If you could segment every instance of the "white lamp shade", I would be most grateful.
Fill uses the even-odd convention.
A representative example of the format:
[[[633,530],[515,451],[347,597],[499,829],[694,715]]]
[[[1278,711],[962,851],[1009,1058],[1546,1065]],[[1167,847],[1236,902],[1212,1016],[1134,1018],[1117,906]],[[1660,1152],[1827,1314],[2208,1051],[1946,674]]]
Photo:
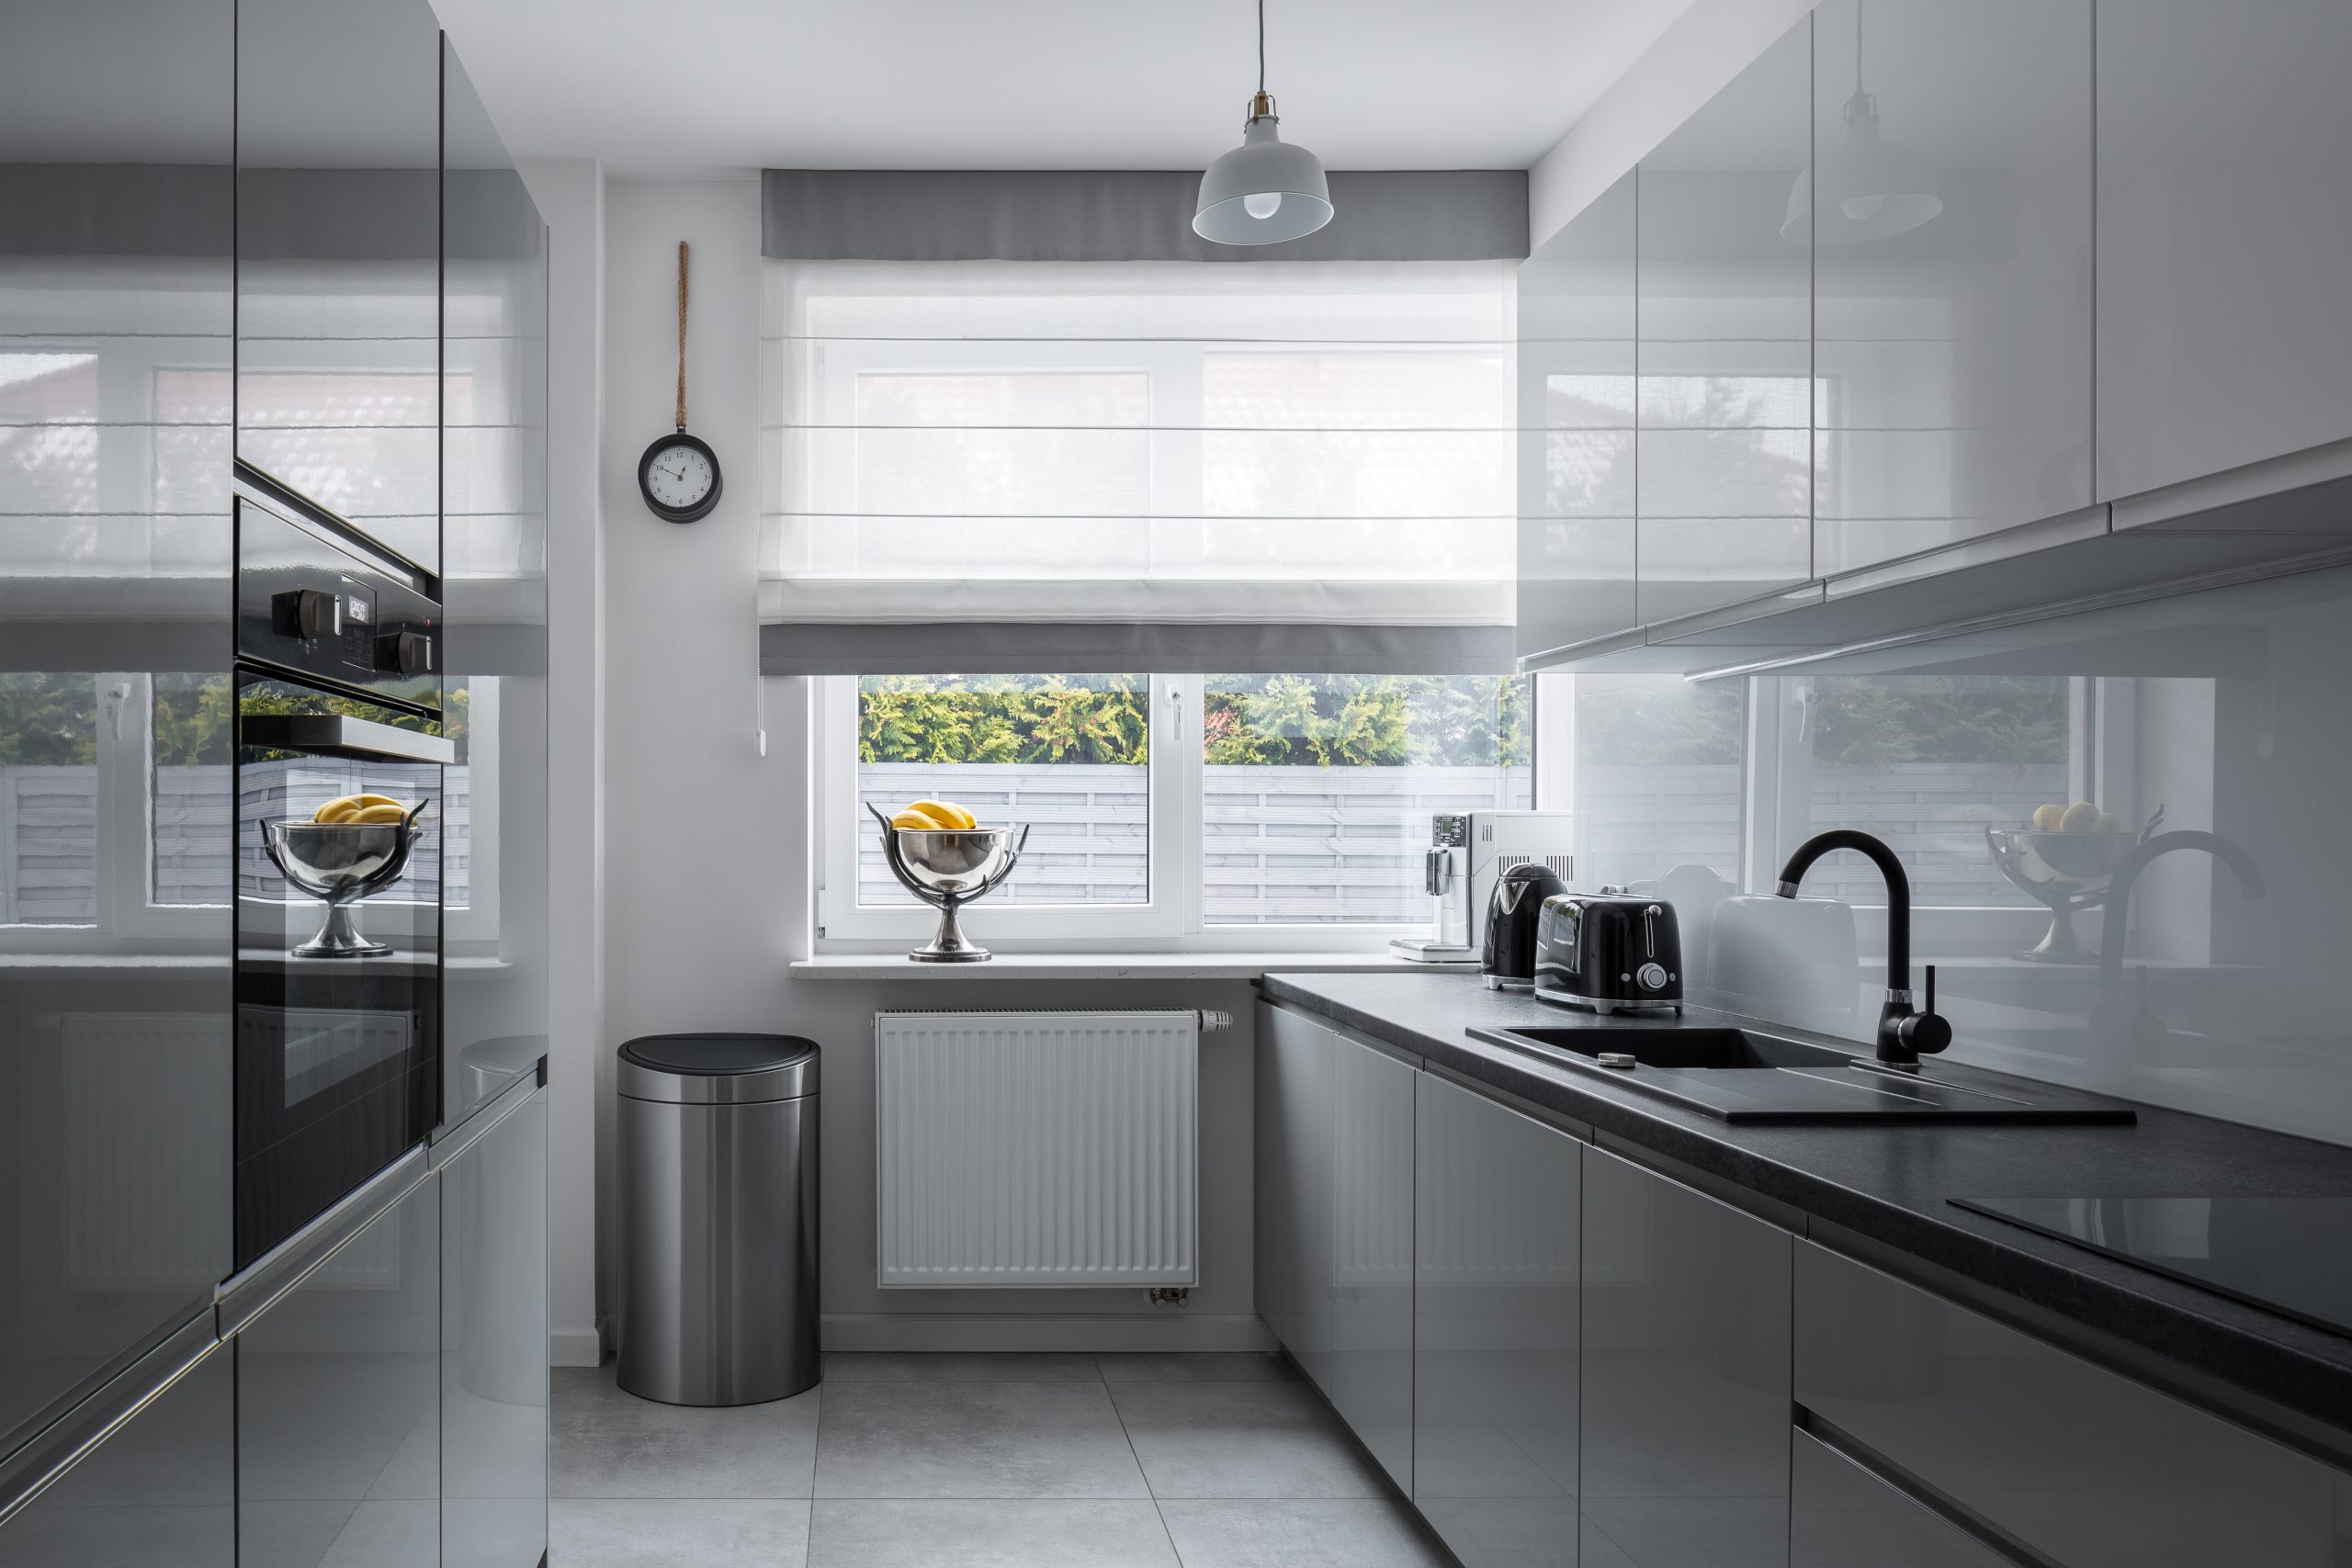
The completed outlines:
[[[1837,145],[1826,152],[1815,166],[1800,175],[1791,192],[1781,235],[1795,243],[1810,238],[1822,246],[1842,245],[1879,239],[1917,228],[1938,216],[1942,207],[1936,172],[1925,155],[1909,147],[1883,140],[1876,112],[1859,112],[1850,105]]]
[[[1214,243],[1236,245],[1267,244],[1298,238],[1321,229],[1334,216],[1325,173],[1317,158],[1306,149],[1281,141],[1273,115],[1253,118],[1245,130],[1243,145],[1219,157],[1204,175],[1193,225],[1196,234]]]

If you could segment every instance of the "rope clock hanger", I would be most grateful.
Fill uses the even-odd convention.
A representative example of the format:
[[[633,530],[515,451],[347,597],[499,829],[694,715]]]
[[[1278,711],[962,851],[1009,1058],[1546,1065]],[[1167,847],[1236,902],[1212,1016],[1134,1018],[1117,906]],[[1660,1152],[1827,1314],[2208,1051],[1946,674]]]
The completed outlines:
[[[656,516],[673,524],[685,525],[698,521],[713,511],[723,491],[719,462],[710,446],[687,433],[686,347],[689,299],[689,246],[682,240],[678,246],[677,322],[678,352],[674,433],[657,438],[640,457],[637,480],[648,509]]]

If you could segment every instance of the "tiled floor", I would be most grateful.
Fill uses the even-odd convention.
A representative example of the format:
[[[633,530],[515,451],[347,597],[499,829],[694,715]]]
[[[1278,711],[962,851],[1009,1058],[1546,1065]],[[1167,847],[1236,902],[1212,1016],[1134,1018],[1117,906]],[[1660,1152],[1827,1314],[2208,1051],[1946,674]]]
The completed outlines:
[[[822,1387],[790,1401],[729,1410],[684,1409],[640,1401],[617,1390],[611,1367],[556,1372],[551,1568],[1441,1568],[1449,1562],[1320,1400],[1279,1358],[1251,1354],[830,1355]]]

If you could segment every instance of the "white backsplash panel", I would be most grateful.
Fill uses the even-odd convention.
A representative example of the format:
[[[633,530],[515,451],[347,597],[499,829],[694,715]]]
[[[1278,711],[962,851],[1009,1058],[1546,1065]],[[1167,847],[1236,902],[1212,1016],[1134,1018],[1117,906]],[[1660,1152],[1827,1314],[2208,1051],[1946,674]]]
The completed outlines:
[[[1628,882],[1673,900],[1681,918],[1691,1000],[1864,1041],[1884,981],[1884,897],[1875,871],[1857,855],[1835,854],[1814,868],[1795,903],[1770,897],[1783,859],[1812,832],[1843,826],[1878,834],[1898,852],[1913,882],[1915,964],[1938,966],[1938,1008],[1955,1027],[1954,1059],[2201,1113],[2352,1145],[2352,1032],[2341,977],[2351,952],[2352,698],[2352,568],[2222,589],[1747,678],[1694,684],[1671,676],[1577,676],[1575,799],[1579,836],[1580,887]],[[2044,806],[2074,829],[2039,842],[2070,869],[2071,899],[2029,886],[2047,869],[2001,865],[1993,835],[2030,827]],[[2157,853],[2119,890],[2135,840]]]

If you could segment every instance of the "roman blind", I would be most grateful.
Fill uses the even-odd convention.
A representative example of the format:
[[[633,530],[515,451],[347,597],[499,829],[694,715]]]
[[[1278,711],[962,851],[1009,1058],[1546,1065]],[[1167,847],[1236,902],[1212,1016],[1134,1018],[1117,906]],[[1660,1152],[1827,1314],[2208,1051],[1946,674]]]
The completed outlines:
[[[763,664],[770,672],[1103,671],[1497,672],[1510,669],[1514,556],[1514,261],[1190,262],[770,261],[764,284]]]

